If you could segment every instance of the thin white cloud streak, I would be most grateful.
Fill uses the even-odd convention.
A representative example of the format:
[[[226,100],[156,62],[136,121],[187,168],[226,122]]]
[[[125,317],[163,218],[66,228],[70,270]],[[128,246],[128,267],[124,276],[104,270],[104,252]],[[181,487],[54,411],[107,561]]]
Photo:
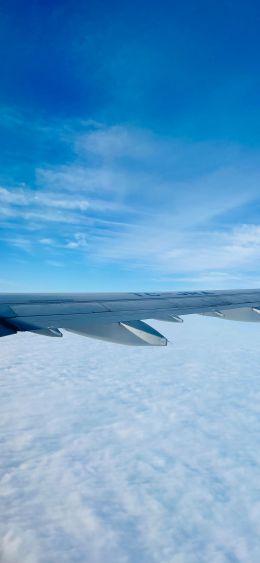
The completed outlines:
[[[55,195],[49,192],[32,191],[27,188],[11,189],[0,187],[0,191],[1,213],[4,208],[3,205],[8,205],[20,207],[28,207],[32,206],[39,207],[44,209],[45,207],[56,208],[63,210],[73,210],[86,211],[90,209],[97,210],[101,212],[110,210],[114,211],[123,210],[123,206],[110,201],[89,199],[91,200],[80,199],[65,192],[56,193]],[[18,213],[18,211],[13,210],[13,214]]]
[[[17,236],[13,236],[15,237],[6,237],[5,236],[4,241],[8,243],[9,245],[22,250],[30,254],[33,253],[34,246],[31,240],[27,237]]]
[[[175,327],[161,323],[155,325],[175,343],[165,349],[130,349],[69,335],[58,341],[26,334],[1,340],[2,360],[0,406],[1,465],[0,482],[1,506],[1,562],[6,563],[68,563],[106,563],[111,560],[120,563],[170,563],[225,562],[258,563],[260,546],[258,486],[260,461],[258,443],[259,431],[259,351],[257,326],[229,323],[218,319],[186,318],[184,325]]]

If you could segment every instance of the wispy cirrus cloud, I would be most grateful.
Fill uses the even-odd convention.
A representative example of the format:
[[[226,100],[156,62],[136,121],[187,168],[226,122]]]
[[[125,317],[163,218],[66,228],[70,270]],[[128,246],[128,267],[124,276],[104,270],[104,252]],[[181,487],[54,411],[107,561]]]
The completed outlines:
[[[169,234],[169,228],[139,227],[130,228],[118,238],[103,241],[99,248],[99,256],[108,262],[112,261],[132,264],[136,268],[145,268],[151,272],[161,272],[162,277],[166,274],[174,274],[179,277],[183,273],[191,276],[195,273],[209,276],[214,276],[214,272],[221,273],[221,285],[236,277],[242,271],[246,271],[249,275],[258,271],[258,265],[260,257],[259,225],[241,225],[243,226],[218,231],[198,230],[191,232],[181,232],[172,230]]]
[[[123,268],[153,273],[158,276],[190,274],[191,278],[200,271],[202,279],[213,271],[222,273],[223,284],[227,273],[235,279],[241,269],[246,269],[253,277],[259,255],[257,212],[259,204],[259,184],[260,172],[256,153],[247,154],[241,147],[233,145],[185,142],[176,139],[160,137],[151,132],[120,125],[110,127],[90,122],[81,126],[80,130],[69,132],[69,141],[73,155],[70,162],[36,167],[34,185],[2,186],[0,190],[0,212],[6,228],[17,236],[2,237],[9,244],[18,247],[17,241],[23,241],[19,248],[30,248],[32,253],[47,249],[56,255],[51,258],[62,263],[65,254],[73,250],[87,263],[98,268],[102,264],[121,264]],[[67,126],[61,126],[62,137]],[[31,232],[38,232],[37,236],[32,237]]]
[[[54,193],[48,190],[42,192],[41,190],[33,190],[26,188],[16,188],[10,189],[0,187],[0,194],[1,212],[6,204],[15,212],[15,208],[23,207],[34,208],[55,208],[63,210],[82,211],[87,211],[88,209],[92,209],[100,211],[114,210],[121,209],[119,204],[100,199],[85,199],[68,193],[66,194],[65,188],[63,193],[59,192]]]

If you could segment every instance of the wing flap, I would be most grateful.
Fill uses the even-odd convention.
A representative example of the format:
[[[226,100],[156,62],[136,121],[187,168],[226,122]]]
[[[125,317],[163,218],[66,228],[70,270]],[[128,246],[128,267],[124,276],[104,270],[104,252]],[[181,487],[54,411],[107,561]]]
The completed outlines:
[[[126,345],[143,346],[167,346],[167,339],[150,325],[141,321],[133,321],[135,322],[120,323],[94,324],[81,329],[69,328],[68,331],[85,336],[107,341]]]
[[[220,311],[216,311],[201,313],[201,315],[206,316],[211,316],[219,318],[225,320],[229,320],[243,322],[260,322],[260,308],[254,307],[249,307],[251,308],[246,307],[244,308],[240,307],[240,308],[229,309]]]
[[[223,311],[213,311],[205,313],[199,313],[205,317],[216,317],[220,319],[223,319],[227,321],[236,321],[248,323],[255,323],[260,322],[260,308],[256,307],[241,307],[237,309],[226,309]]]

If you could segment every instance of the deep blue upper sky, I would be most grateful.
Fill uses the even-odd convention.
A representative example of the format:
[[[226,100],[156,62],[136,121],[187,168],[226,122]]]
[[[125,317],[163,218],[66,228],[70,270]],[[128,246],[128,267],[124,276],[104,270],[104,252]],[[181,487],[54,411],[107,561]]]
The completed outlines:
[[[1,22],[2,51],[1,62],[1,103],[46,118],[89,118],[103,120],[107,123],[124,122],[194,139],[217,138],[253,143],[259,142],[259,41],[260,9],[259,2],[209,1],[155,2],[137,1],[126,2],[108,1],[82,2],[46,1],[8,2],[2,7]]]
[[[3,226],[1,248],[9,264],[2,286],[7,286],[15,271],[20,271],[23,287],[27,287],[29,278],[36,288],[41,286],[38,261],[45,265],[46,275],[51,272],[55,288],[59,288],[68,262],[92,281],[78,284],[78,274],[68,280],[66,289],[93,288],[101,274],[107,275],[104,284],[115,286],[113,272],[117,271],[117,287],[134,284],[146,285],[147,275],[153,286],[164,283],[162,276],[171,276],[168,286],[176,282],[175,272],[183,283],[195,273],[194,267],[184,269],[174,257],[184,255],[194,239],[194,231],[198,238],[196,250],[200,257],[211,236],[221,231],[224,253],[247,231],[246,243],[260,245],[258,226],[260,115],[259,92],[260,2],[224,1],[140,2],[135,0],[123,2],[109,1],[82,2],[46,1],[2,2],[0,24],[1,28],[0,87],[1,133],[0,142]],[[216,276],[225,277],[230,269],[230,260],[218,260],[220,250],[214,243],[208,254],[216,256]],[[257,282],[258,276],[247,255],[246,262],[233,264],[233,279],[249,272]],[[60,216],[71,208],[71,202],[83,199],[89,202],[88,211],[76,205],[78,216]],[[207,279],[214,273],[214,262],[208,265],[206,256],[199,270]],[[97,233],[96,224],[100,219],[102,202],[102,221],[107,221],[106,237]],[[155,227],[161,226],[168,230],[162,236],[163,241],[168,238],[170,245],[159,244]],[[139,231],[143,247],[142,256],[133,250]],[[73,259],[70,253],[76,236],[86,243],[74,247]],[[104,210],[104,200],[114,204],[118,211]],[[45,244],[38,241],[50,239],[47,255],[55,254],[48,263]],[[153,268],[158,256],[166,252],[166,257]],[[47,218],[51,207],[59,216]],[[154,255],[143,267],[151,250],[151,239]],[[194,225],[194,216],[201,217],[200,225]],[[93,212],[92,200],[101,202]],[[60,199],[65,197],[67,204],[59,206]],[[40,194],[40,200],[32,200],[36,192]],[[208,220],[218,216],[217,223]]]

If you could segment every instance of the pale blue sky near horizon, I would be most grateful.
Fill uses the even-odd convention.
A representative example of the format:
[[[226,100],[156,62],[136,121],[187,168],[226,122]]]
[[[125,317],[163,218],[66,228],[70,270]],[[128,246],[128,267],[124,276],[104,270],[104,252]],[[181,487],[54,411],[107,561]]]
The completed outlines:
[[[196,288],[259,287],[260,230],[259,219],[260,202],[259,69],[259,2],[212,2],[187,0],[183,2],[76,2],[4,2],[2,6],[1,31],[2,37],[0,67],[1,79],[0,102],[0,245],[2,262],[0,291],[52,291],[134,290]]]

